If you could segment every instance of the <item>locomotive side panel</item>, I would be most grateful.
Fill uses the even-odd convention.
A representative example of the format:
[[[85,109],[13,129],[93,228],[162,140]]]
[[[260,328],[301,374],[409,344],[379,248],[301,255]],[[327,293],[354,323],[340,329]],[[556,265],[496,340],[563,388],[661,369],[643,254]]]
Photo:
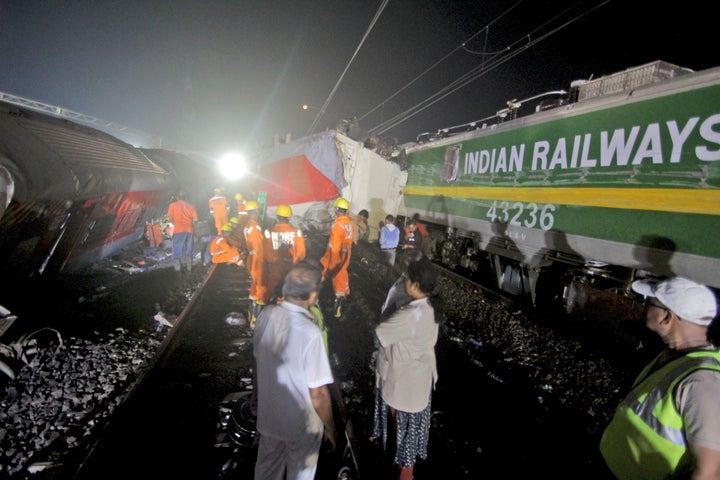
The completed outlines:
[[[438,142],[408,149],[409,169],[404,201],[409,213],[418,213],[427,221],[451,229],[452,235],[472,237],[475,248],[515,260],[521,264],[540,267],[553,263],[559,255],[587,264],[616,266],[663,275],[682,275],[720,288],[720,245],[707,239],[720,235],[720,70],[712,69],[624,93],[572,104]]]

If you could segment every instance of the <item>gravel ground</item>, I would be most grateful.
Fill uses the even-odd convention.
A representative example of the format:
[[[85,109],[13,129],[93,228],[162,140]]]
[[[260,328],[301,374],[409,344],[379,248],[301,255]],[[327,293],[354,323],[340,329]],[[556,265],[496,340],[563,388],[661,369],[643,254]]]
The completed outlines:
[[[38,472],[68,461],[67,456],[83,449],[127,396],[155,355],[169,328],[154,318],[159,315],[169,323],[181,312],[207,270],[199,268],[181,282],[172,281],[167,262],[147,260],[158,251],[147,252],[138,245],[85,271],[40,285],[41,298],[8,293],[3,304],[19,317],[2,340],[5,355],[1,357],[17,376],[13,381],[6,375],[0,375],[0,478],[31,478]],[[29,288],[20,280],[10,288],[20,291]]]
[[[661,346],[642,326],[642,311],[632,302],[616,297],[582,297],[583,308],[570,315],[529,312],[520,307],[504,305],[466,284],[445,277],[442,289],[446,312],[437,349],[440,377],[433,398],[433,420],[428,459],[416,465],[416,479],[475,478],[494,472],[510,479],[542,474],[557,478],[610,479],[596,449],[600,434],[633,377]],[[48,287],[46,301],[13,307],[29,331],[62,325],[61,343],[50,329],[28,365],[18,370],[18,379],[0,384],[0,478],[33,478],[28,469],[42,469],[46,463],[60,462],[93,435],[93,427],[111,414],[151,359],[167,331],[155,318],[158,313],[170,320],[181,312],[207,270],[198,267],[182,281],[173,281],[163,263],[128,266],[127,258],[147,257],[149,252],[139,249],[105,261],[85,272]],[[330,330],[330,350],[356,438],[362,478],[385,478],[390,468],[379,446],[368,441],[372,420],[374,376],[369,364],[373,346],[370,324],[377,315],[393,278],[379,266],[377,245],[361,244],[354,249],[351,267],[351,291],[340,320],[326,314]],[[332,293],[327,284],[320,297],[324,312],[331,312]]]
[[[440,379],[433,397],[433,421],[427,461],[418,461],[415,471],[416,478],[479,478],[492,470],[512,479],[542,474],[557,478],[611,479],[597,450],[599,437],[632,378],[660,346],[643,328],[642,310],[633,302],[615,297],[586,299],[583,310],[572,315],[527,313],[522,307],[501,303],[468,284],[445,277],[441,283],[446,312],[437,349]],[[379,447],[367,441],[372,426],[374,377],[368,363],[373,348],[370,321],[377,316],[392,278],[384,277],[378,264],[376,246],[362,245],[354,249],[351,276],[351,293],[342,321],[331,320],[331,350],[342,356],[337,374],[344,390],[360,445],[361,458],[384,460],[367,462],[364,478],[379,478],[389,472]]]

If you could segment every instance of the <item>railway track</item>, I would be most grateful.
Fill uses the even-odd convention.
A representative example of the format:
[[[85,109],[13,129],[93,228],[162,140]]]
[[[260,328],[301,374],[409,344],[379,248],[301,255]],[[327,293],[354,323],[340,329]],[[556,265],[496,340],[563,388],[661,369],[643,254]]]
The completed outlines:
[[[242,389],[245,380],[250,377],[248,330],[233,320],[247,310],[247,301],[239,292],[247,292],[248,278],[244,270],[223,266],[212,266],[203,281],[174,322],[148,371],[114,415],[78,466],[74,479],[123,478],[140,475],[155,478],[185,477],[216,478],[222,464],[222,449],[215,448],[219,406],[228,394]]]
[[[230,421],[231,414],[239,412],[239,404],[251,390],[252,340],[245,316],[248,306],[247,292],[250,283],[246,270],[230,265],[216,265],[210,269],[205,279],[176,320],[149,370],[79,463],[77,472],[64,478],[82,479],[143,477],[156,478],[252,478],[255,450],[252,440],[252,423],[246,423],[239,431],[237,422]],[[324,457],[323,468],[330,469],[344,460],[338,455]],[[338,431],[345,431],[342,415],[338,415]]]
[[[516,464],[518,477],[544,472],[556,478],[576,478],[580,471],[585,478],[608,478],[597,450],[597,441],[602,427],[615,407],[621,378],[605,360],[588,351],[571,335],[566,336],[552,326],[561,319],[541,319],[528,305],[481,285],[459,273],[437,266],[443,274],[440,292],[445,304],[445,315],[437,348],[440,378],[433,396],[433,418],[428,460],[418,460],[415,471],[416,478],[476,478],[496,469]],[[336,382],[352,384],[342,392],[351,400],[351,413],[361,444],[360,458],[383,459],[379,448],[365,442],[372,427],[374,377],[368,366],[373,341],[366,320],[377,315],[393,278],[383,278],[373,246],[354,249],[350,288],[355,288],[348,299],[348,317],[331,325],[331,351],[342,352],[342,362]],[[514,432],[521,432],[534,445],[530,451],[518,451]],[[363,470],[372,479],[385,472],[371,465]],[[565,453],[554,450],[553,441],[564,445]],[[592,328],[588,322],[583,327]]]
[[[433,399],[433,421],[428,459],[417,463],[416,479],[474,478],[509,464],[517,465],[519,476],[545,472],[556,478],[602,479],[596,446],[599,430],[616,404],[619,379],[604,360],[588,353],[576,342],[540,324],[522,306],[451,271],[443,270],[442,293],[447,308],[437,349],[440,377]],[[253,448],[234,442],[229,427],[231,413],[247,390],[251,357],[250,333],[241,319],[247,308],[248,272],[233,266],[219,266],[210,270],[177,318],[150,370],[116,411],[100,436],[94,436],[87,447],[64,458],[65,465],[34,474],[33,479],[65,479],[126,478],[130,476],[252,479]],[[374,244],[356,246],[350,270],[352,291],[341,319],[332,318],[332,292],[324,288],[320,299],[330,331],[330,353],[336,381],[336,417],[348,430],[353,453],[342,447],[333,457],[323,451],[318,478],[382,478],[389,468],[381,447],[368,441],[372,420],[374,375],[369,365],[374,345],[368,321],[377,315],[393,278],[384,275]],[[517,432],[521,431],[533,449],[517,451]],[[153,284],[175,281],[171,268],[152,280]]]

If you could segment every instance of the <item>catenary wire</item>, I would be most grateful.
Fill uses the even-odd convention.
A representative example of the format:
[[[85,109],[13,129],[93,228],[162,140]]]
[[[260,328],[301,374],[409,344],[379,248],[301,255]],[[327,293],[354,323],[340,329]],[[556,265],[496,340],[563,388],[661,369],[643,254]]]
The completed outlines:
[[[369,26],[351,58],[347,64],[344,70],[338,79],[335,85],[320,109],[305,135],[313,133],[319,121],[324,114],[327,108],[350,66],[359,52],[361,48],[384,9],[390,0],[383,0]]]
[[[455,48],[448,53],[397,91],[385,99],[362,116],[357,119],[361,121],[381,107],[408,88],[437,67],[460,49],[465,49],[466,44],[472,40],[484,31],[488,31],[491,25],[497,22],[519,5],[523,1],[521,0],[512,6],[485,26],[463,41],[461,45]]]
[[[499,54],[494,56],[486,63],[474,68],[416,105],[369,129],[369,134],[378,135],[385,133],[458,90],[520,54],[588,14],[610,2],[612,0],[606,0],[588,9],[546,33],[534,39],[531,36],[572,9],[575,5],[554,16],[553,18],[534,29],[529,33],[522,36]],[[512,51],[512,46],[522,42],[523,45]]]

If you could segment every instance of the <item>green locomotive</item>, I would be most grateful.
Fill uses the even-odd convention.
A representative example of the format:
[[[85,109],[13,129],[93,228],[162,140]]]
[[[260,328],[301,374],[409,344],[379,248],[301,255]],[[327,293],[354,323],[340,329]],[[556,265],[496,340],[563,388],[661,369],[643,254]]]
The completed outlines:
[[[402,195],[407,216],[417,214],[430,228],[433,257],[441,263],[477,275],[488,275],[500,289],[528,297],[535,303],[546,300],[543,292],[567,298],[572,281],[627,292],[630,281],[640,276],[684,276],[720,289],[720,154],[720,68],[695,72],[659,61],[591,81],[574,83],[569,93],[525,116],[516,115],[521,102],[508,102],[509,107],[487,120],[439,131],[430,141],[406,146],[408,178]]]

